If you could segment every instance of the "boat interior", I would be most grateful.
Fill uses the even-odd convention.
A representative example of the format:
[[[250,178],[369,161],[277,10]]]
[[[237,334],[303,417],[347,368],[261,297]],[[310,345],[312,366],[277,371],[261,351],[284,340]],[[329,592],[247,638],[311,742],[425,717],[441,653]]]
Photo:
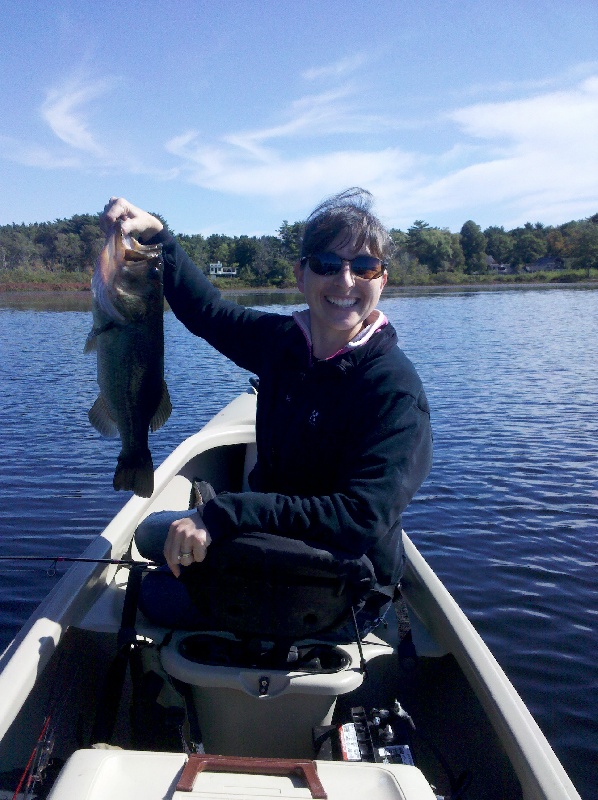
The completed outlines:
[[[52,751],[34,795],[41,797],[98,797],[98,775],[102,773],[101,797],[171,797],[189,752],[245,761],[237,789],[217,789],[211,768],[204,772],[205,788],[192,790],[201,797],[260,796],[246,760],[275,759],[285,764],[316,760],[321,779],[326,775],[328,797],[380,797],[429,798],[440,797],[507,800],[536,796],[523,791],[524,766],[516,775],[513,752],[507,753],[487,707],[450,638],[442,636],[443,622],[433,623],[423,593],[417,552],[407,539],[409,562],[399,594],[381,626],[361,640],[330,642],[323,633],[277,649],[276,643],[240,637],[233,632],[172,631],[152,624],[139,612],[123,626],[123,610],[131,566],[76,564],[64,577],[37,617],[3,657],[12,659],[27,646],[37,649],[33,674],[13,672],[14,708],[0,743],[0,790],[13,790],[49,718],[52,726]],[[194,481],[208,479],[217,492],[243,490],[255,456],[253,435],[246,421],[221,434],[217,417],[201,441],[192,437],[156,471],[156,490],[150,503],[134,497],[86,553],[141,561],[131,535],[147,515],[160,510],[187,510],[193,505]],[[278,776],[263,796],[320,796],[298,766],[285,777]],[[393,776],[386,795],[380,769]]]

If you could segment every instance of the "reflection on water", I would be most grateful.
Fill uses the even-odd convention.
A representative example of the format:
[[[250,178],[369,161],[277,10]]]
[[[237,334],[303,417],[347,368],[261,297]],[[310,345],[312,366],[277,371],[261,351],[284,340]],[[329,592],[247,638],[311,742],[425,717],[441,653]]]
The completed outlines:
[[[518,289],[473,292],[460,289],[386,292],[380,306],[397,329],[400,344],[420,372],[432,407],[435,442],[434,470],[404,516],[406,530],[482,635],[526,702],[584,798],[596,798],[595,765],[598,761],[596,643],[598,639],[596,506],[598,499],[598,376],[598,291],[578,288]],[[0,429],[0,533],[5,554],[79,554],[129,497],[113,491],[111,483],[119,447],[115,440],[101,438],[88,424],[87,413],[97,394],[94,357],[82,354],[91,314],[55,306],[51,314],[32,306],[8,307],[0,294],[0,384],[2,388],[2,425]],[[168,424],[149,438],[155,462],[159,464],[180,441],[198,429],[223,405],[247,387],[248,376],[182,327],[171,313],[166,315],[166,375],[174,410]],[[0,647],[6,642],[55,582],[43,569],[4,567],[0,572]],[[286,314],[303,301],[301,295],[258,294],[254,303]],[[53,296],[39,299],[54,304],[61,299]],[[75,300],[89,303],[88,292]]]
[[[5,308],[25,311],[29,310],[44,311],[91,311],[91,291],[76,292],[68,291],[24,291],[22,292],[0,292],[0,309]]]
[[[253,307],[262,306],[279,305],[283,306],[294,305],[298,305],[304,303],[304,298],[302,294],[295,290],[283,290],[285,291],[263,292],[226,292],[226,298],[242,305]]]
[[[91,291],[23,291],[21,292],[0,292],[0,308],[11,308],[17,310],[61,311],[89,311],[91,307]],[[529,287],[512,284],[510,285],[462,286],[385,286],[383,298],[388,299],[403,297],[442,296],[468,296],[472,297],[481,293],[499,293],[529,291]],[[282,290],[227,290],[223,293],[226,298],[245,306],[256,307],[304,305],[304,295],[295,289]],[[548,284],[533,286],[533,291],[545,292],[563,291],[562,286]],[[593,289],[598,292],[598,284],[582,285],[583,284],[567,286],[567,291],[588,291]]]
[[[0,309],[5,308],[17,310],[58,311],[90,311],[92,301],[91,292],[85,291],[79,292],[43,291],[0,292]],[[303,303],[303,295],[297,291],[285,291],[228,291],[224,293],[226,297],[234,302],[247,306],[296,305]]]

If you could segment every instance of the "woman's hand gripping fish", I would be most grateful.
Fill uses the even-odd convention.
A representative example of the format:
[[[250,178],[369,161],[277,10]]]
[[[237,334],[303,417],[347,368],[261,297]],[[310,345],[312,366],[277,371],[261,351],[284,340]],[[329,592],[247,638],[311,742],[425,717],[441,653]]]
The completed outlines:
[[[172,409],[164,378],[163,283],[163,265],[160,245],[142,245],[133,238],[123,233],[117,222],[108,234],[92,278],[93,310],[93,327],[86,342],[85,352],[97,349],[97,377],[100,393],[88,415],[92,425],[104,436],[120,435],[122,446],[113,480],[114,489],[130,490],[142,497],[152,496],[154,485],[153,461],[148,446],[148,429],[155,431],[167,421]]]

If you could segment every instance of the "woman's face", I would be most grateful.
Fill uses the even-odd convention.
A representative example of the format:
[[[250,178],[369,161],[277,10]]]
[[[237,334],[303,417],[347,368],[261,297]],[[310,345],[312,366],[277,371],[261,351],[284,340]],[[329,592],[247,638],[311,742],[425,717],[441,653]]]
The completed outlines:
[[[349,264],[344,263],[340,272],[334,275],[320,276],[311,271],[307,264],[304,268],[297,264],[295,271],[299,290],[303,293],[310,310],[310,319],[313,348],[315,357],[324,358],[329,357],[347,344],[362,328],[364,322],[376,307],[387,280],[386,271],[380,277],[369,281],[353,276]],[[355,234],[349,236],[341,234],[325,249],[329,252],[333,252],[342,258],[352,259],[359,255],[373,255],[366,243],[357,249]]]

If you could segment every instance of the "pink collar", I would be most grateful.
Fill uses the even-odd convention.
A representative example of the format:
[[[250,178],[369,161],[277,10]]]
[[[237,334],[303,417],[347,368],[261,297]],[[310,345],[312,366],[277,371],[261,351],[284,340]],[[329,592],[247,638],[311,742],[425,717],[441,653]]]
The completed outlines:
[[[324,360],[329,360],[342,353],[345,353],[363,345],[370,340],[373,335],[389,323],[384,313],[378,309],[374,309],[366,321],[366,327],[361,330],[355,337],[336,353]],[[308,344],[311,354],[312,348],[310,317],[309,308],[293,313],[293,317],[296,322],[302,331]]]

